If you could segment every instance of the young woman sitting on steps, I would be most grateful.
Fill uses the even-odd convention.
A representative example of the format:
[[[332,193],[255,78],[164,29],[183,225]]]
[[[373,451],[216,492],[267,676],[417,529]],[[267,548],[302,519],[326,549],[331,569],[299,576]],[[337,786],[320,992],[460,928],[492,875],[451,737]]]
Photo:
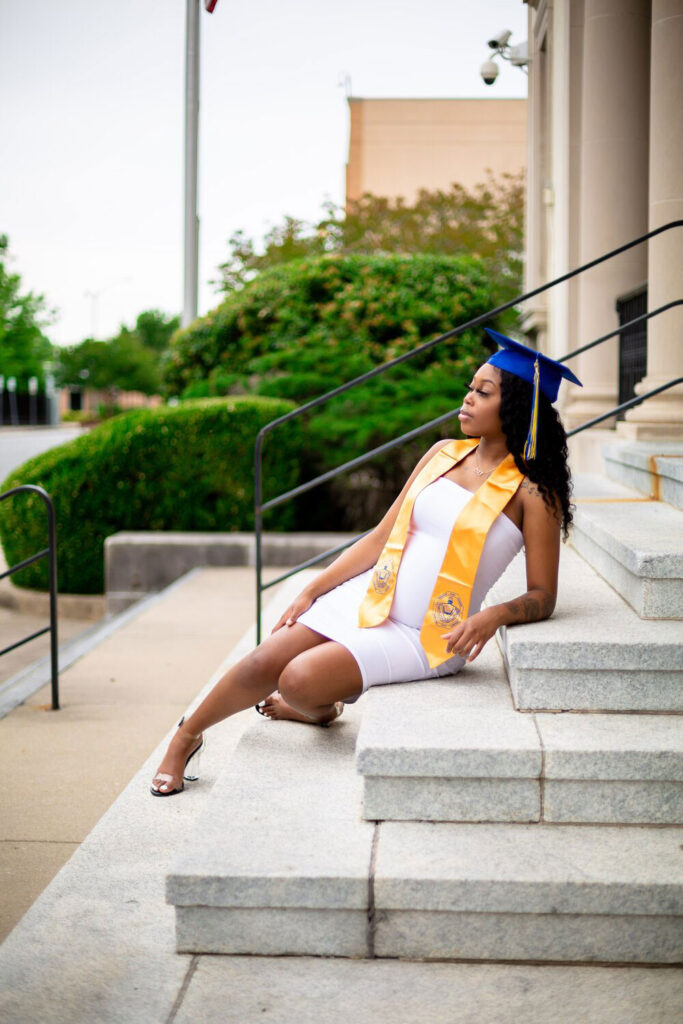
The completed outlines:
[[[556,600],[560,536],[571,523],[569,474],[565,431],[551,403],[556,399],[562,376],[580,384],[567,368],[493,331],[489,332],[502,347],[475,374],[458,416],[465,441],[439,441],[422,457],[389,510],[374,530],[347,549],[294,600],[265,641],[228,670],[194,712],[181,721],[150,787],[155,797],[181,793],[207,729],[232,714],[256,704],[265,716],[327,726],[371,686],[451,675],[476,658],[499,626],[543,620],[552,613]],[[480,610],[484,596],[523,545],[525,549],[527,590],[516,599]]]

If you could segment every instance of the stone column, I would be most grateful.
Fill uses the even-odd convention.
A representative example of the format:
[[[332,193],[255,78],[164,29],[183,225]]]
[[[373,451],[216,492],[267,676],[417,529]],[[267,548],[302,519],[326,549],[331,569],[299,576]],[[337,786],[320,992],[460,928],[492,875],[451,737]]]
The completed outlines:
[[[683,220],[683,0],[653,0],[652,4],[649,214],[649,230],[673,220]],[[640,394],[683,374],[683,306],[664,313],[648,322],[647,374],[636,390]],[[649,245],[648,307],[652,310],[673,300],[683,298],[683,226],[653,238]],[[662,437],[683,438],[683,385],[648,400],[626,414],[626,421],[618,426],[622,436],[644,439]]]
[[[581,170],[580,263],[586,262],[647,231],[647,189],[649,117],[649,66],[650,0],[585,0],[581,142]],[[647,279],[647,252],[645,244],[579,277],[578,344],[584,344],[618,326],[615,300]],[[618,391],[618,337],[581,356],[572,365],[585,387],[573,390],[565,412],[565,423],[571,428],[616,406]]]

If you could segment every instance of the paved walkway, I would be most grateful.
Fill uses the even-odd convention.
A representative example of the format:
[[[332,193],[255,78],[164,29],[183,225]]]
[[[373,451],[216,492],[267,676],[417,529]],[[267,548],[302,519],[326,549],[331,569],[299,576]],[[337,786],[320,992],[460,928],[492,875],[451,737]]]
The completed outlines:
[[[61,711],[49,712],[50,690],[48,685],[0,721],[0,773],[4,781],[0,827],[0,942],[107,810],[210,675],[231,650],[253,621],[253,569],[204,569],[168,592],[145,612],[60,675]]]
[[[153,800],[146,791],[167,735],[205,680],[216,680],[228,662],[250,649],[254,634],[243,635],[253,616],[252,569],[202,569],[177,582],[129,623],[62,674],[63,711],[45,713],[46,692],[40,692],[0,722],[0,764],[4,777],[0,874],[5,932],[53,878],[0,949],[0,1024],[190,1024],[337,1024],[352,1019],[361,1024],[573,1024],[670,1024],[683,1001],[683,977],[673,969],[446,963],[343,959],[192,956],[174,952],[173,909],[164,903],[164,877],[177,850],[191,838],[195,820],[253,711],[249,710],[212,729],[202,778],[177,799]],[[291,580],[280,587],[270,617],[298,584]],[[266,723],[265,728],[303,728],[289,723]],[[362,715],[362,701],[347,712]],[[253,794],[267,804],[268,792]],[[225,822],[226,841],[230,841],[230,821]]]

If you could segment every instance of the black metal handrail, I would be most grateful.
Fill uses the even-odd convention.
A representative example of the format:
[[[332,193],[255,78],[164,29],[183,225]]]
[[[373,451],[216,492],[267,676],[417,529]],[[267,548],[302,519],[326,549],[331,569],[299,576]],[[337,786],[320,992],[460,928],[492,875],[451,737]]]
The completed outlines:
[[[56,522],[54,506],[51,497],[43,488],[33,485],[20,485],[0,495],[0,503],[20,492],[30,492],[37,493],[45,503],[48,520],[48,547],[12,566],[0,574],[0,580],[45,557],[48,557],[49,579],[50,625],[27,636],[0,651],[1,656],[48,632],[51,634],[50,658],[51,664],[51,693],[53,710],[59,710],[58,673],[58,631],[57,608],[57,567]]]
[[[578,426],[567,432],[567,438],[571,437],[577,434],[617,415],[621,412],[625,411],[638,405],[650,398],[683,382],[683,377],[678,377],[641,395],[636,396],[613,408],[609,411],[594,418]]]
[[[264,439],[272,430],[343,393],[440,344],[490,320],[506,310],[571,279],[580,274],[664,232],[683,225],[683,220],[674,220],[634,239],[560,276],[420,345],[409,351],[368,371],[275,419],[261,428],[256,437],[254,461],[254,516],[256,584],[256,641],[260,643],[262,592],[307,567],[320,562],[343,550],[365,534],[361,534],[339,546],[298,565],[286,573],[264,584],[262,580],[262,512],[275,507],[351,469],[361,465],[380,454],[422,434],[456,416],[460,409],[454,409],[321,475],[263,503],[262,498],[262,452]],[[562,361],[572,358],[623,332],[627,328],[683,303],[681,298],[640,316],[562,357]],[[567,436],[571,436],[613,416],[680,382],[675,380],[646,394],[639,396],[572,430]]]

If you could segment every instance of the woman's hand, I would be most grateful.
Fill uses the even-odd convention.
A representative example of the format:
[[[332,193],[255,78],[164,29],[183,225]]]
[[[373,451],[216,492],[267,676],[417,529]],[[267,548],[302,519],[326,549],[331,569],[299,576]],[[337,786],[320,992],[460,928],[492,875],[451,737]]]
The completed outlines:
[[[272,633],[285,626],[291,626],[297,621],[298,617],[311,607],[316,597],[305,589],[292,603],[283,614],[273,628]]]
[[[451,655],[457,655],[462,657],[468,662],[472,662],[481,652],[486,643],[494,634],[500,624],[500,618],[494,606],[478,612],[457,625],[454,629],[446,634],[442,634],[442,638],[447,640],[447,652]]]

